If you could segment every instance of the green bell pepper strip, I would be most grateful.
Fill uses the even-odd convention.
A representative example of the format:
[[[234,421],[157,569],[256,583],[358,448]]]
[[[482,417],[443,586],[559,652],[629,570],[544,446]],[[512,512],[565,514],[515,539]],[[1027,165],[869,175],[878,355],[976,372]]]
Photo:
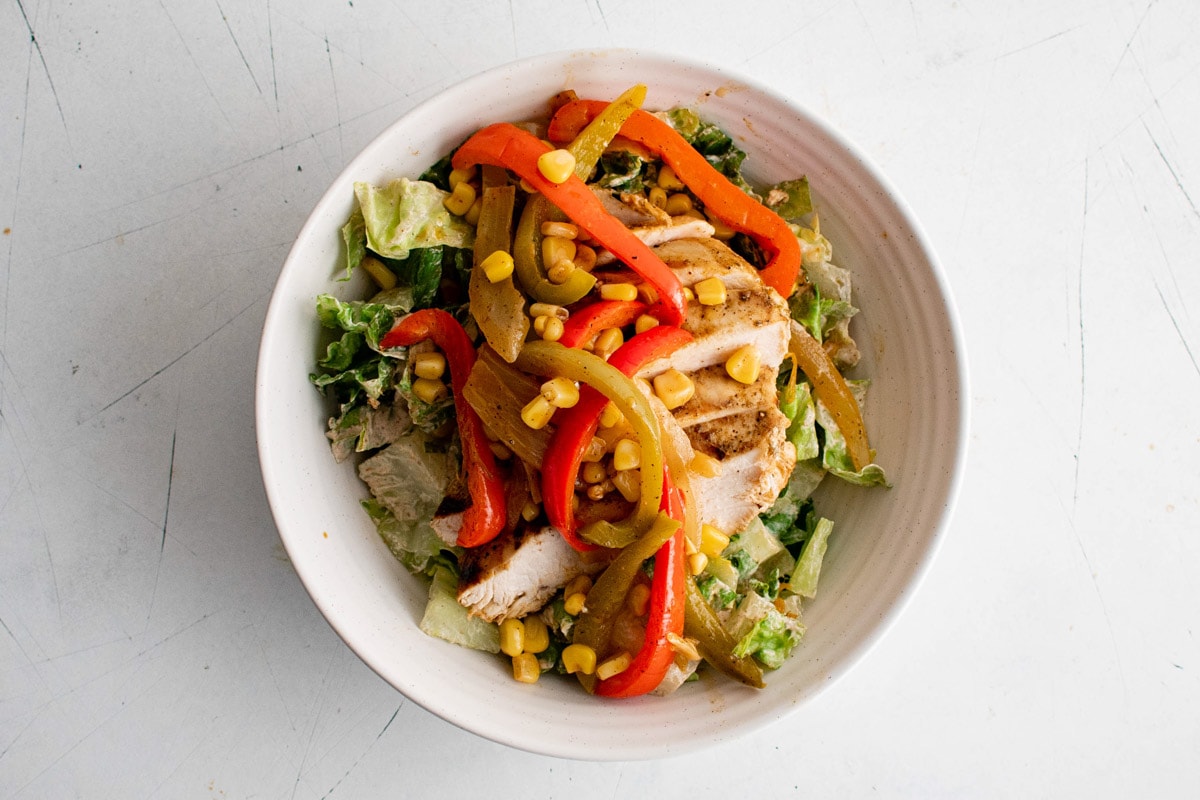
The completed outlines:
[[[669,635],[682,636],[685,622],[685,585],[689,580],[685,566],[685,546],[682,528],[679,528],[656,554],[643,644],[626,670],[596,684],[595,693],[601,696],[623,698],[643,695],[653,690],[662,682],[674,659],[674,649],[668,639]],[[681,522],[684,514],[682,495],[672,484],[668,474],[664,474],[663,511],[677,522]]]
[[[644,561],[653,556],[679,532],[680,524],[666,512],[656,510],[654,519],[645,534],[624,548],[597,579],[588,594],[585,611],[579,616],[574,627],[573,642],[591,647],[601,659],[606,653],[617,617],[625,603],[627,595]],[[589,693],[594,691],[597,677],[578,673],[580,682]],[[658,495],[662,496],[662,468],[654,474],[659,487]]]
[[[579,535],[585,540],[602,547],[621,548],[642,536],[658,516],[663,490],[662,477],[663,459],[658,422],[646,398],[629,377],[592,353],[565,347],[555,342],[531,341],[526,343],[515,363],[520,370],[537,375],[564,377],[592,387],[614,403],[633,427],[641,450],[641,496],[632,514],[624,520],[613,522],[598,519],[581,529]]]
[[[602,412],[608,401],[606,397],[592,387],[584,386],[576,406],[556,412],[556,428],[542,463],[541,480],[543,504],[548,520],[574,549],[581,551],[593,550],[597,547],[581,539],[576,530],[577,525],[572,502],[577,478],[584,454],[596,432]],[[694,338],[683,329],[666,326],[657,326],[631,338],[613,353],[607,363],[630,377],[646,363],[667,356]],[[667,441],[660,439],[665,449]]]
[[[764,684],[761,670],[751,657],[736,658],[732,652],[738,643],[725,628],[693,580],[685,580],[685,635],[697,640],[697,648],[703,658],[728,677],[755,688],[762,688]]]
[[[404,316],[380,341],[380,350],[401,346],[408,346],[427,339],[431,340],[443,351],[449,366],[452,391],[461,441],[463,469],[472,503],[463,513],[463,523],[456,542],[462,547],[474,547],[488,542],[499,534],[507,521],[507,504],[504,479],[496,464],[479,416],[463,396],[463,389],[476,360],[476,352],[471,341],[462,327],[449,313],[439,309],[423,309]]]
[[[509,123],[495,123],[479,130],[460,146],[452,158],[453,167],[461,169],[476,164],[492,164],[512,170],[563,212],[598,243],[645,280],[654,289],[659,300],[656,306],[658,319],[667,324],[680,325],[686,316],[686,301],[682,286],[673,271],[651,249],[605,209],[600,201],[582,180],[572,174],[559,185],[547,180],[537,167],[537,159],[550,148],[533,135]]]
[[[574,138],[566,148],[575,158],[576,165],[574,172],[580,179],[587,181],[603,153],[619,133],[628,118],[641,107],[645,100],[648,88],[643,84],[637,84],[624,92],[601,110],[596,115]]]
[[[564,215],[555,208],[544,195],[539,194],[529,197],[519,219],[513,246],[514,272],[525,290],[538,302],[564,306],[577,302],[589,293],[596,283],[596,278],[590,273],[581,269],[574,270],[563,284],[557,284],[549,280],[541,254],[543,236],[541,228],[543,222],[566,219]]]

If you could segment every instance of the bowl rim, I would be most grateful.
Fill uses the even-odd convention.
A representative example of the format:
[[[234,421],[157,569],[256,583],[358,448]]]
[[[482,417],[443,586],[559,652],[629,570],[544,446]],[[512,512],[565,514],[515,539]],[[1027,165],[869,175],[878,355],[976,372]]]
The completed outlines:
[[[306,559],[298,556],[298,542],[290,540],[283,523],[283,488],[263,431],[268,429],[265,377],[270,368],[274,334],[287,310],[277,291],[316,228],[327,224],[325,217],[331,205],[344,205],[343,188],[361,172],[363,157],[393,135],[393,131],[425,113],[448,93],[468,95],[500,76],[534,68],[563,69],[582,57],[619,57],[658,67],[681,67],[702,76],[730,81],[786,108],[845,151],[884,192],[924,258],[941,299],[945,326],[954,349],[953,363],[958,390],[953,467],[939,511],[904,590],[889,604],[871,630],[849,649],[818,690],[796,702],[779,704],[781,710],[740,728],[738,737],[785,718],[836,683],[865,659],[893,627],[927,577],[949,531],[966,472],[970,422],[968,357],[963,327],[942,262],[910,205],[880,168],[857,145],[800,102],[736,70],[684,55],[638,48],[564,49],[521,58],[490,67],[438,91],[393,120],[349,161],[318,200],[298,232],[281,267],[263,324],[255,374],[255,430],[262,481],[279,537],[307,594],[328,624],[363,663],[404,696],[449,723],[493,741],[533,753],[586,760],[620,760],[674,756],[727,741],[728,737],[714,736],[653,752],[595,752],[565,741],[547,742],[536,737],[502,735],[493,727],[459,714],[409,687],[399,687],[366,657],[356,634],[341,619]]]

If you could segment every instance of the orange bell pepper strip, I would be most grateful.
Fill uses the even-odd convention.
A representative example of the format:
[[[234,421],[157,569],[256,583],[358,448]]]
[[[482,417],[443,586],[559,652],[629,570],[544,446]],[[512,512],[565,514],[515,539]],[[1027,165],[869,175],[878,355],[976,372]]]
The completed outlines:
[[[597,682],[594,689],[597,695],[618,698],[634,697],[646,694],[656,688],[663,680],[674,659],[674,651],[668,636],[682,637],[685,620],[685,585],[689,579],[685,567],[685,548],[683,531],[681,526],[656,554],[648,610],[648,619],[642,646],[626,669],[614,676]],[[682,495],[672,484],[668,473],[664,470],[663,510],[673,519],[682,523],[684,513]]]
[[[786,298],[792,294],[800,277],[801,253],[798,241],[785,220],[734,185],[712,165],[666,122],[640,109],[632,114],[621,129],[621,134],[660,156],[674,171],[676,175],[704,205],[706,211],[733,229],[749,235],[771,258],[759,273],[764,282]],[[556,111],[550,122],[548,134],[551,141],[569,141],[608,105],[605,101],[581,99],[569,102]]]
[[[452,158],[452,164],[457,170],[478,164],[490,164],[512,170],[584,230],[598,243],[650,284],[657,292],[659,317],[665,324],[680,325],[685,317],[686,303],[682,286],[672,270],[645,244],[618,220],[606,211],[600,201],[580,178],[572,174],[559,185],[547,180],[537,167],[537,159],[549,150],[548,146],[532,134],[509,123],[496,123],[481,129],[460,146]]]
[[[461,441],[463,467],[472,504],[463,512],[463,523],[456,542],[462,547],[474,547],[490,541],[501,532],[507,520],[505,484],[485,435],[480,418],[463,396],[463,390],[476,358],[476,353],[469,337],[454,317],[439,309],[423,309],[405,316],[380,340],[380,348],[384,350],[398,346],[408,346],[427,339],[431,340],[444,352],[450,370],[452,391]]]
[[[542,467],[542,488],[543,504],[548,520],[574,549],[581,551],[596,550],[597,546],[584,540],[578,535],[572,500],[576,481],[584,455],[598,427],[600,417],[609,400],[591,386],[582,386],[578,404],[568,409],[561,409],[556,416],[556,429],[547,450]],[[646,363],[666,356],[692,340],[692,335],[683,329],[666,326],[657,326],[631,338],[610,356],[608,363],[630,377]]]

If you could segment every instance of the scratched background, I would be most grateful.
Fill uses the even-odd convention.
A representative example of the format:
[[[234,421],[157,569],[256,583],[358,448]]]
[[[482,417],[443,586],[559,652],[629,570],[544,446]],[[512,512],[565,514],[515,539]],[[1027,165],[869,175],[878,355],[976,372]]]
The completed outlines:
[[[0,15],[0,796],[16,798],[464,796],[483,789],[499,796],[596,797],[704,795],[1194,797],[1200,780],[1200,647],[1193,632],[1200,603],[1200,414],[1200,268],[1200,5],[1188,0],[990,2],[567,2],[232,0],[105,3],[2,0]],[[962,312],[973,367],[971,460],[954,528],[918,598],[880,646],[840,684],[788,720],[716,751],[660,762],[600,765],[538,758],[473,737],[426,713],[382,682],[341,643],[308,601],[280,546],[259,481],[252,416],[254,357],[269,295],[290,242],[326,185],[359,148],[416,103],[480,70],[539,51],[631,45],[712,58],[792,96],[824,116],[878,162],[914,207],[941,253]]]

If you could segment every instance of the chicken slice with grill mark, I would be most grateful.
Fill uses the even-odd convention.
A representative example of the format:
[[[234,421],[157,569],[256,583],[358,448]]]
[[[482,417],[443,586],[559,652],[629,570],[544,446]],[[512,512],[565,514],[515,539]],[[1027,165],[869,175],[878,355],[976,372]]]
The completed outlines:
[[[689,374],[695,388],[695,394],[689,401],[675,410],[673,415],[680,426],[686,427],[749,411],[766,410],[778,406],[776,386],[777,369],[770,367],[761,367],[758,378],[753,384],[746,385],[730,378],[723,365],[714,365]]]

